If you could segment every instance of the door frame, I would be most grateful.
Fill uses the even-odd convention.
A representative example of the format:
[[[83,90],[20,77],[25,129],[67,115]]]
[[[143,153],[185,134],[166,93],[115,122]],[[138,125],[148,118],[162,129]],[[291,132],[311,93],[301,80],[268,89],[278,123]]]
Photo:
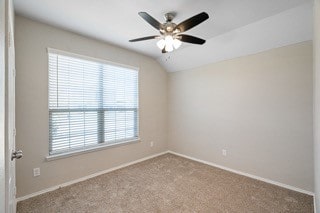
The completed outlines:
[[[14,37],[14,15],[13,0],[5,0],[7,5],[6,6],[6,32],[7,38],[5,42],[6,44],[6,48],[5,52],[6,56],[5,60],[6,64],[6,135],[7,133],[6,140],[6,173],[7,203],[6,201],[7,208],[6,212],[11,213],[16,213],[16,188],[15,167],[15,163],[16,159],[13,160],[11,159],[12,153],[16,151],[15,144],[15,137],[16,133],[15,126],[15,60]]]
[[[7,207],[6,190],[6,150],[6,111],[5,107],[6,101],[5,91],[6,87],[6,69],[5,60],[6,42],[5,44],[6,36],[6,23],[5,25],[6,19],[5,15],[7,10],[5,10],[6,6],[5,0],[0,0],[0,212],[5,212]]]

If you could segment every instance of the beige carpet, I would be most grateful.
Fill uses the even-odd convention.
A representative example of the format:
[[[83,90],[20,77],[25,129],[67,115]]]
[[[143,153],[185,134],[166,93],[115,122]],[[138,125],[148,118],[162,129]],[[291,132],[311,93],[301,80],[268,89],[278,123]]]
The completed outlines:
[[[259,181],[225,171],[170,154],[167,154],[162,156],[100,176],[29,199],[18,203],[17,209],[17,213],[30,212],[48,213],[53,212],[134,212],[251,212],[299,212],[304,213],[313,212],[313,197]]]

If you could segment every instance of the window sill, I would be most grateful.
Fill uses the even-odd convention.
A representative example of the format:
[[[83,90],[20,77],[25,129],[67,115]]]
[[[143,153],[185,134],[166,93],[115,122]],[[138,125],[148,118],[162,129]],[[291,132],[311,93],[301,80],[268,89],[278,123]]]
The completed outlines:
[[[108,144],[103,144],[85,149],[86,150],[76,150],[59,154],[56,154],[50,155],[45,158],[47,162],[48,161],[51,161],[74,156],[92,152],[101,150],[115,147],[129,144],[136,143],[140,142],[140,138],[137,139],[128,141],[120,142],[122,143]]]

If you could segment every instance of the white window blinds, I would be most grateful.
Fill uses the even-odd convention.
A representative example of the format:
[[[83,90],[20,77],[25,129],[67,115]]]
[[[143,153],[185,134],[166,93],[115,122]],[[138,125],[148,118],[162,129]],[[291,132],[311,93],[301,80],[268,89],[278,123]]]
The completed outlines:
[[[87,60],[82,57],[76,57],[48,50],[49,62],[49,132],[50,154],[56,154],[99,145],[120,143],[127,141],[138,139],[138,70],[95,60]]]

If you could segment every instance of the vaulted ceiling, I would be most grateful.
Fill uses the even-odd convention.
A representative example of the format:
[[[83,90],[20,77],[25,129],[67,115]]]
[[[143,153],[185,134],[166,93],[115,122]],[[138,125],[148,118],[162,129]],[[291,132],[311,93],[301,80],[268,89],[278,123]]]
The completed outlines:
[[[274,48],[312,39],[312,0],[197,0],[120,0],[26,0],[15,0],[15,9],[17,14],[93,38],[100,40],[150,56],[159,61],[166,70],[171,71],[185,70],[218,61],[255,53]],[[156,45],[156,40],[150,40],[133,43],[127,41],[131,39],[151,35],[155,35],[159,33],[137,14],[141,11],[147,12],[159,21],[164,22],[163,15],[168,12],[175,12],[176,16],[173,21],[178,23],[192,16],[204,11],[211,17],[206,21],[190,30],[188,34],[195,35],[208,41],[202,46],[183,43],[179,49],[170,53],[162,54]]]

